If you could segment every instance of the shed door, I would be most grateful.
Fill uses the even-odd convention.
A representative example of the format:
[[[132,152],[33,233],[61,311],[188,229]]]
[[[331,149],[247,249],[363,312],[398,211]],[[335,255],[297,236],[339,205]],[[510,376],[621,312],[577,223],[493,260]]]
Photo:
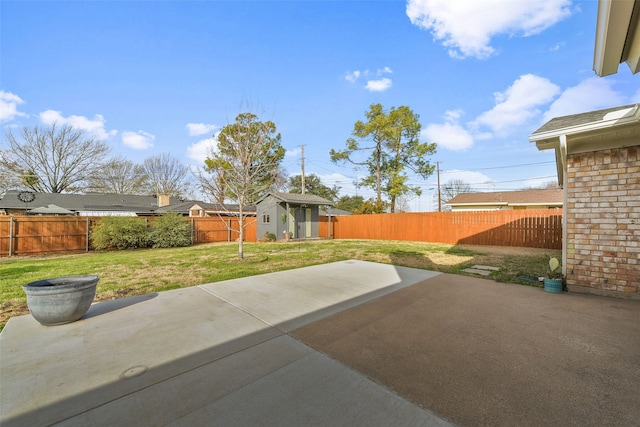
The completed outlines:
[[[295,222],[296,224],[295,217],[295,210],[294,208],[290,208],[289,217],[289,231],[291,234],[291,238],[296,238],[296,229]]]
[[[306,236],[304,236],[308,238],[312,237],[312,212],[311,208],[306,208],[305,211],[305,220]]]

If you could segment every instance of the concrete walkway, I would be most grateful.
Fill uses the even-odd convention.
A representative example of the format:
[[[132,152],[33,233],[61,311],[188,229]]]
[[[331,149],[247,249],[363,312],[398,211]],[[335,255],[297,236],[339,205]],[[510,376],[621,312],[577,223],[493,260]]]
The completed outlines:
[[[169,425],[184,426],[343,426],[635,425],[640,415],[640,302],[582,295],[546,293],[540,289],[360,261],[347,261],[94,304],[85,318],[69,325],[42,327],[30,316],[13,317],[0,335],[0,425],[5,426]]]

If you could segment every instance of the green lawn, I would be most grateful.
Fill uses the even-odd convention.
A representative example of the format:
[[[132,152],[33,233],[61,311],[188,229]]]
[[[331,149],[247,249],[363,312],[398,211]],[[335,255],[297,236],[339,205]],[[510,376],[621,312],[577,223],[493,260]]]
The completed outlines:
[[[67,275],[96,274],[100,276],[96,300],[101,301],[225,280],[349,259],[355,259],[385,263],[463,275],[462,269],[478,264],[500,267],[500,271],[492,273],[490,278],[503,282],[527,284],[522,276],[535,276],[545,274],[548,256],[560,257],[560,251],[539,249],[477,246],[462,246],[416,242],[353,240],[318,241],[277,243],[245,243],[245,257],[241,260],[237,258],[237,243],[210,244],[171,249],[152,249],[86,253],[77,255],[0,258],[0,330],[11,316],[29,313],[22,285],[36,280]]]

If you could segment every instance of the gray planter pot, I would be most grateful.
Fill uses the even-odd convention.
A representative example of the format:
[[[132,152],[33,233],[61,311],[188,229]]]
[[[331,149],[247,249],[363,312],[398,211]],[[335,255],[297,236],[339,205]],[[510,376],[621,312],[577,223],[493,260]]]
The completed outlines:
[[[99,276],[95,275],[83,275],[79,276],[67,276],[41,280],[29,283],[23,286],[27,296],[27,305],[33,317],[44,326],[50,326],[68,323],[78,320],[85,315],[94,300]]]

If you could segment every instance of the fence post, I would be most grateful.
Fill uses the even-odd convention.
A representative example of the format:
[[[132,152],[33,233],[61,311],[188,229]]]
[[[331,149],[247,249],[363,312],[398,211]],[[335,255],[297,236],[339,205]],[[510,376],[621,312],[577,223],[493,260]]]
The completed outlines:
[[[89,242],[90,224],[90,220],[88,216],[86,218],[86,252],[90,251],[89,250]]]
[[[12,256],[13,252],[13,239],[14,229],[13,225],[14,221],[14,217],[12,216],[10,217],[9,234],[9,256]]]
[[[190,224],[191,226],[191,245],[195,245],[194,244],[195,236],[194,238],[195,230],[195,218],[191,218]]]

